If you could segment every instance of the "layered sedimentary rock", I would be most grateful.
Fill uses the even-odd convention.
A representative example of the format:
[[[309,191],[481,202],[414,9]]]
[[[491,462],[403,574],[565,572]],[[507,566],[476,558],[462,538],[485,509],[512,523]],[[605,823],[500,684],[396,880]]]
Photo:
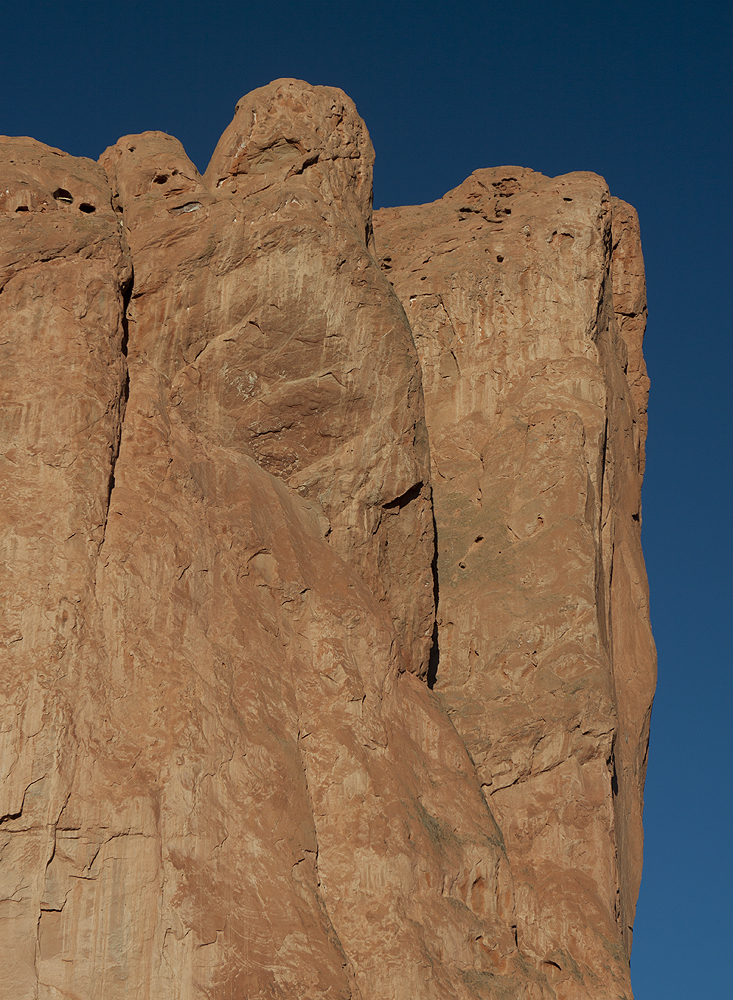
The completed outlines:
[[[243,99],[202,177],[175,139],[157,132],[123,138],[94,164],[24,138],[0,144],[0,357],[3,608],[0,739],[0,938],[8,998],[310,998],[629,997],[628,956],[641,857],[641,799],[653,665],[638,528],[647,383],[640,349],[646,306],[636,217],[591,174],[549,180],[524,170],[480,171],[435,206],[378,212],[375,243],[371,205],[373,152],[366,127],[343,92],[281,80]]]

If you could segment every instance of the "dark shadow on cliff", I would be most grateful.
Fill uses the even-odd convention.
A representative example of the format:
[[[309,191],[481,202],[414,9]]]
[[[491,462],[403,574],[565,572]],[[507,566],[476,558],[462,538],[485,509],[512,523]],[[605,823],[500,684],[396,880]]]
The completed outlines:
[[[439,648],[439,632],[437,618],[439,603],[438,551],[438,534],[433,507],[434,551],[431,565],[433,580],[433,587],[436,618],[433,629],[432,638],[432,645],[429,660],[427,675],[427,686],[432,690],[435,685],[437,677],[440,657]]]

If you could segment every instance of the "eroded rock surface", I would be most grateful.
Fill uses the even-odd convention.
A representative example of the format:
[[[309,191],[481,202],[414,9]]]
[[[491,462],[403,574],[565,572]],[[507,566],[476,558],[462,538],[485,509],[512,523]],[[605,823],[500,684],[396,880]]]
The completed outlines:
[[[434,205],[382,210],[374,220],[381,261],[409,315],[422,365],[431,453],[438,546],[438,645],[436,689],[468,748],[505,839],[515,881],[520,947],[544,970],[560,997],[629,996],[628,959],[642,859],[641,810],[655,663],[640,537],[640,497],[648,386],[641,350],[646,311],[643,266],[635,211],[610,196],[602,178],[584,172],[550,179],[526,169],[509,167],[480,170]]]
[[[639,497],[647,384],[640,347],[646,308],[636,217],[591,174],[549,180],[529,171],[480,171],[435,206],[379,212],[375,247],[371,203],[373,149],[351,101],[339,90],[284,79],[243,98],[203,177],[175,139],[157,132],[124,137],[94,164],[27,139],[0,140],[0,361],[3,606],[0,738],[0,937],[6,997],[80,1000],[335,997],[371,1000],[630,996],[627,961],[641,856],[641,803],[653,658],[639,536]]]

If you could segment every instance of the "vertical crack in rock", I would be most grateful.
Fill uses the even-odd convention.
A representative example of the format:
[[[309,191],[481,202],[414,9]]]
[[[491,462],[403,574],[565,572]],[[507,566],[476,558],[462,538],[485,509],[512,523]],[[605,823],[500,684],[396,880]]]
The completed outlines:
[[[436,684],[440,663],[439,630],[440,594],[438,568],[439,538],[435,517],[433,497],[431,492],[431,506],[433,526],[434,547],[431,563],[431,569],[433,584],[433,595],[435,611],[435,619],[432,634],[432,642],[426,678],[428,687],[432,690]]]
[[[123,434],[125,413],[129,397],[130,385],[130,374],[127,360],[128,354],[129,326],[127,312],[134,288],[134,274],[131,269],[129,280],[124,283],[121,288],[122,302],[122,312],[121,319],[122,335],[120,346],[123,368],[123,378],[118,398],[113,402],[113,409],[118,413],[118,424],[112,443],[105,512],[99,549],[101,554],[104,543],[115,482],[115,469],[119,455]]]

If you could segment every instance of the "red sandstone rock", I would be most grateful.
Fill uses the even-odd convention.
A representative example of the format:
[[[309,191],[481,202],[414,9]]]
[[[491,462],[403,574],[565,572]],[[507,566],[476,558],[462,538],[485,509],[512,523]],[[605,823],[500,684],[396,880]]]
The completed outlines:
[[[218,145],[206,175],[210,192],[176,140],[154,133],[124,139],[104,154],[135,260],[135,289],[129,313],[131,371],[144,355],[167,381],[165,390],[181,418],[194,433],[210,436],[249,455],[301,495],[317,503],[328,519],[329,543],[358,567],[375,594],[387,603],[400,635],[403,667],[424,676],[431,646],[434,609],[431,563],[434,548],[427,443],[418,360],[405,314],[364,242],[371,237],[371,141],[350,100],[339,91],[282,80],[241,100],[235,118]]]
[[[29,139],[1,139],[0,144],[0,427],[1,553],[0,700],[0,927],[4,994],[11,999],[38,996],[38,952],[60,912],[68,888],[46,880],[47,865],[62,855],[55,832],[81,762],[79,755],[85,718],[76,708],[93,695],[89,681],[101,646],[95,594],[95,576],[105,532],[112,468],[118,452],[124,401],[124,292],[131,280],[131,265],[102,169],[92,161],[74,158]]]
[[[103,168],[28,140],[2,140],[0,153],[0,311],[2,382],[3,595],[0,850],[0,938],[9,1000],[274,997],[451,998],[620,996],[629,989],[624,926],[632,923],[641,855],[641,803],[652,664],[638,526],[646,383],[641,348],[646,301],[635,216],[591,174],[549,180],[527,171],[480,171],[435,206],[379,212],[378,243],[387,277],[375,262],[371,210],[372,143],[351,102],[338,90],[279,80],[242,100],[202,179],[177,141],[158,132],[126,137],[102,155]],[[424,684],[435,624],[433,505],[422,379],[425,383],[438,531],[439,652],[436,692]]]
[[[648,384],[641,354],[645,309],[643,265],[634,210],[610,198],[603,180],[589,173],[549,179],[519,167],[480,170],[434,205],[384,210],[374,217],[378,251],[410,318],[423,370],[438,540],[439,648],[436,688],[465,741],[505,838],[515,880],[520,947],[549,978],[559,998],[629,996],[628,961],[641,862],[641,805],[654,674],[654,650],[649,627],[647,589],[640,544],[640,493]]]

